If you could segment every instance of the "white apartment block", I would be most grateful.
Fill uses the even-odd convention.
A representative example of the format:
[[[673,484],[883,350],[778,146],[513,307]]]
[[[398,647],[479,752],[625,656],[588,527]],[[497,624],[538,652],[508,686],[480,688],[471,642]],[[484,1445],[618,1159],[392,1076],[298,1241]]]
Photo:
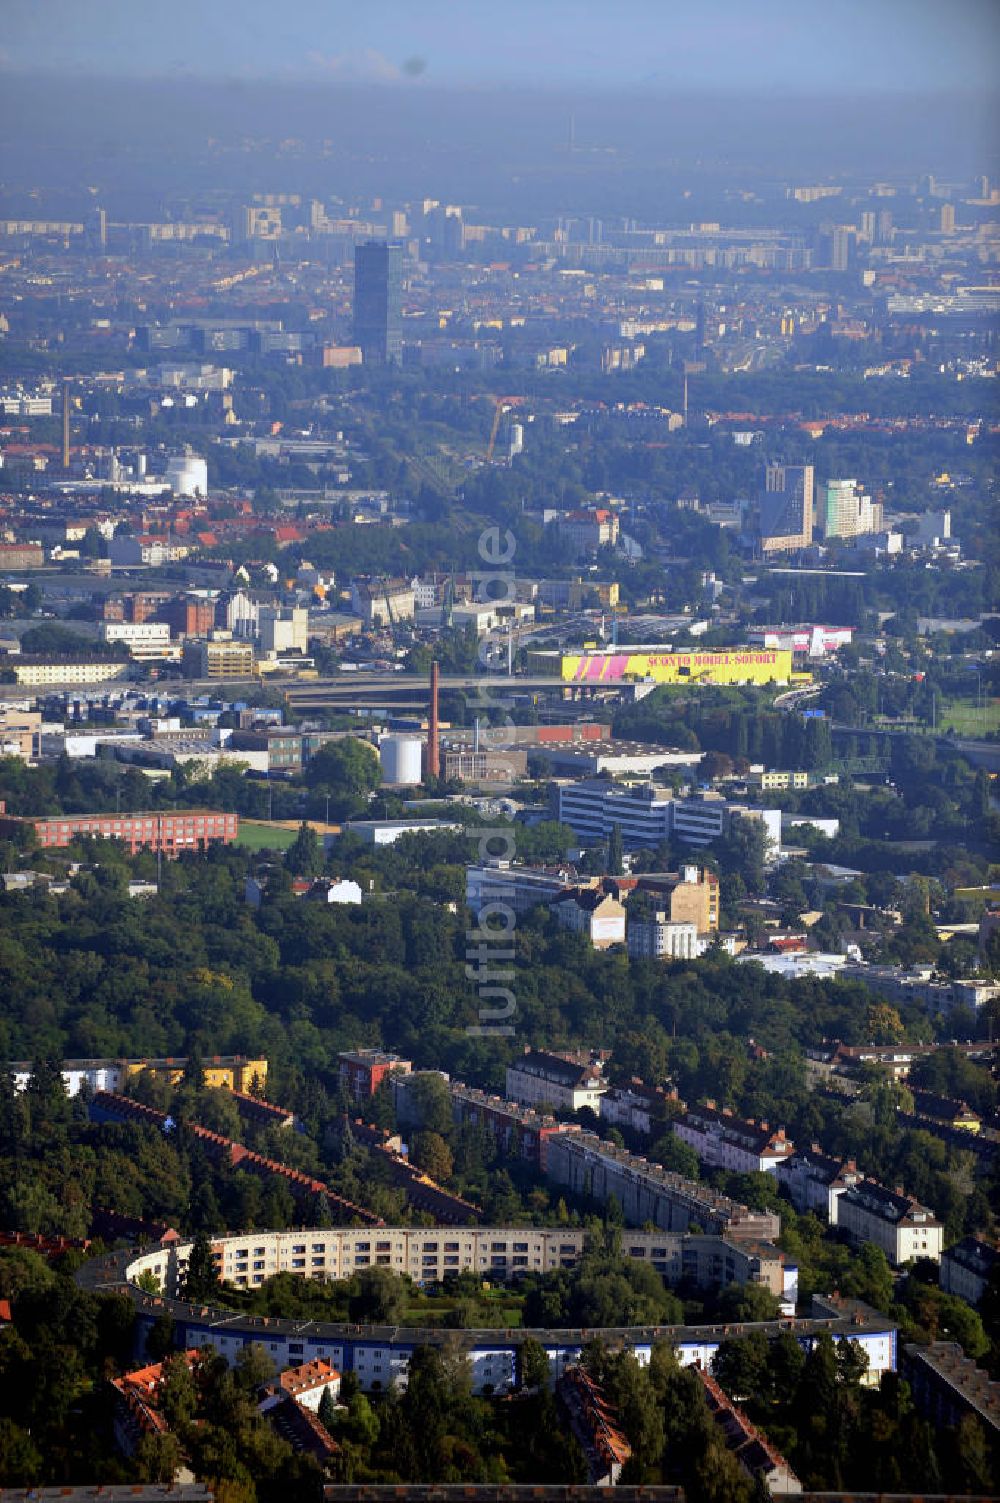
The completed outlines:
[[[505,1094],[508,1100],[532,1107],[544,1106],[550,1110],[574,1112],[584,1107],[599,1113],[601,1098],[608,1088],[603,1076],[601,1064],[530,1049],[513,1064],[507,1067]]]
[[[921,965],[909,969],[889,964],[870,964],[848,960],[841,973],[845,979],[861,981],[888,1001],[920,1003],[931,1013],[948,1014],[955,1007],[967,1008],[974,1012],[1000,994],[1000,982],[979,978],[959,978],[949,981],[935,979],[935,973],[931,965]]]
[[[257,1286],[275,1271],[297,1272],[304,1277],[342,1277],[371,1265],[412,1269],[417,1282],[431,1282],[431,1269],[462,1267],[502,1279],[515,1267],[539,1270],[573,1266],[584,1250],[585,1234],[581,1229],[497,1228],[390,1228],[273,1232],[263,1231],[218,1239],[213,1246],[220,1273],[245,1287]],[[504,1392],[516,1386],[520,1333],[416,1333],[352,1325],[276,1319],[177,1304],[178,1327],[187,1348],[211,1345],[232,1365],[249,1340],[261,1343],[278,1369],[328,1362],[337,1373],[352,1371],[365,1391],[383,1391],[405,1382],[415,1334],[435,1344],[454,1338],[468,1355],[474,1392]],[[623,1253],[647,1262],[671,1284],[688,1277],[702,1287],[760,1282],[780,1297],[785,1316],[793,1317],[797,1272],[776,1248],[758,1241],[750,1245],[711,1235],[631,1231],[623,1233]],[[895,1368],[894,1331],[877,1313],[860,1307],[857,1312],[815,1299],[812,1317],[794,1324],[807,1350],[822,1329],[836,1340],[858,1339],[869,1357],[871,1381]],[[127,1257],[122,1273],[132,1284],[144,1274],[152,1274],[169,1300],[177,1289],[190,1253],[190,1243]],[[708,1369],[725,1333],[723,1326],[664,1328],[682,1363]],[[553,1380],[579,1358],[586,1332],[538,1332],[547,1349]],[[644,1328],[624,1334],[641,1365],[650,1361],[655,1334]],[[141,1317],[148,1325],[164,1307],[143,1295]],[[765,1330],[772,1340],[789,1326],[773,1321]]]
[[[665,1115],[667,1101],[676,1100],[676,1090],[669,1092],[662,1087],[652,1087],[635,1078],[629,1084],[619,1087],[611,1086],[600,1101],[600,1119],[611,1126],[625,1129],[647,1138],[666,1129]]]
[[[910,1260],[925,1258],[940,1262],[944,1227],[931,1211],[903,1193],[889,1190],[871,1180],[863,1180],[840,1196],[838,1206],[838,1223],[857,1245],[868,1241],[881,1248],[892,1266],[898,1267]]]
[[[100,638],[107,643],[119,642],[127,646],[131,656],[137,660],[155,660],[171,655],[171,641],[169,624],[150,621],[139,622],[108,622],[100,623]]]
[[[700,936],[694,923],[672,922],[662,910],[649,920],[630,920],[628,925],[627,950],[630,959],[650,959],[657,960],[698,958],[710,946],[710,936]]]
[[[673,1134],[693,1148],[705,1166],[741,1173],[765,1172],[774,1173],[779,1165],[794,1154],[794,1145],[787,1139],[783,1128],[774,1129],[766,1122],[743,1121],[735,1117],[729,1109],[717,1110],[711,1102],[703,1106],[692,1107],[681,1117],[674,1120],[672,1126]]]
[[[279,1273],[292,1273],[305,1278],[346,1279],[362,1269],[379,1266],[407,1275],[418,1285],[434,1284],[461,1270],[501,1280],[575,1265],[586,1251],[587,1232],[580,1228],[505,1227],[363,1228],[246,1232],[213,1240],[214,1257],[221,1280],[240,1288],[254,1288]],[[784,1297],[794,1268],[777,1248],[763,1240],[746,1245],[715,1235],[626,1229],[621,1250],[629,1258],[649,1262],[672,1284],[689,1275],[702,1286],[759,1282]],[[163,1294],[173,1298],[181,1287],[191,1244],[164,1246],[142,1258],[137,1266],[154,1274]]]
[[[37,686],[70,684],[75,685],[96,684],[128,678],[132,670],[129,662],[106,658],[84,661],[53,659],[34,660],[27,658],[10,660],[17,685],[32,685]]]
[[[795,1209],[801,1213],[813,1211],[832,1226],[838,1223],[838,1201],[845,1191],[862,1182],[864,1177],[853,1160],[842,1161],[823,1154],[815,1143],[809,1150],[798,1152],[778,1163],[776,1167],[776,1176],[780,1185],[787,1189]]]

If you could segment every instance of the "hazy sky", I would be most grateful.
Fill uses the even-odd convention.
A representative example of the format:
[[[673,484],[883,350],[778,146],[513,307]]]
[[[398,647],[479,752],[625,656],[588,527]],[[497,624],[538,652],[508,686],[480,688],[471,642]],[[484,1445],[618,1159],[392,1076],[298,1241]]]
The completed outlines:
[[[561,89],[581,87],[817,91],[995,90],[1000,43],[1000,0],[4,0],[0,67],[19,72],[51,71],[117,76],[188,75],[380,81],[413,90],[429,86],[549,85]]]

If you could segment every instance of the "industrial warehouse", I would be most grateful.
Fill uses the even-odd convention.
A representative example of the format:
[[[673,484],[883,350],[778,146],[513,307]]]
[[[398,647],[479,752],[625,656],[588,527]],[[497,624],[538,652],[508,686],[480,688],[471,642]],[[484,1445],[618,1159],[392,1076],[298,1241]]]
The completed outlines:
[[[793,676],[793,653],[786,649],[739,648],[720,652],[675,652],[664,646],[648,645],[624,651],[615,648],[567,654],[540,652],[530,654],[530,666],[537,671],[558,673],[565,683],[611,683],[650,681],[658,684],[679,683],[700,683],[724,685],[790,683]]]

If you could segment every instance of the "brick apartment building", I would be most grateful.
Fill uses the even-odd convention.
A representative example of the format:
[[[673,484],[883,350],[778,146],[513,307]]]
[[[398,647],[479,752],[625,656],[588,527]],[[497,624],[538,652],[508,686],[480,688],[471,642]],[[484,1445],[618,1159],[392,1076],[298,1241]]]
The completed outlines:
[[[371,1050],[344,1051],[338,1055],[338,1067],[340,1084],[354,1100],[368,1099],[375,1094],[384,1080],[394,1073],[409,1074],[412,1068],[411,1062],[391,1053],[370,1049]]]

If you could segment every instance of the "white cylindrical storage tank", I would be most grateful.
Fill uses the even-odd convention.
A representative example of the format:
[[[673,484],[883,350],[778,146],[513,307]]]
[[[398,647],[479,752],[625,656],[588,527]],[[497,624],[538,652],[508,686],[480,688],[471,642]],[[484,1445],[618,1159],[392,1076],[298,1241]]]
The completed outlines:
[[[422,780],[423,742],[420,738],[413,736],[386,736],[381,739],[379,745],[379,756],[384,781],[388,784],[405,785],[418,785]]]
[[[192,497],[196,495],[206,496],[208,490],[206,461],[198,455],[188,453],[173,456],[169,459],[166,472],[166,481],[176,496]]]

